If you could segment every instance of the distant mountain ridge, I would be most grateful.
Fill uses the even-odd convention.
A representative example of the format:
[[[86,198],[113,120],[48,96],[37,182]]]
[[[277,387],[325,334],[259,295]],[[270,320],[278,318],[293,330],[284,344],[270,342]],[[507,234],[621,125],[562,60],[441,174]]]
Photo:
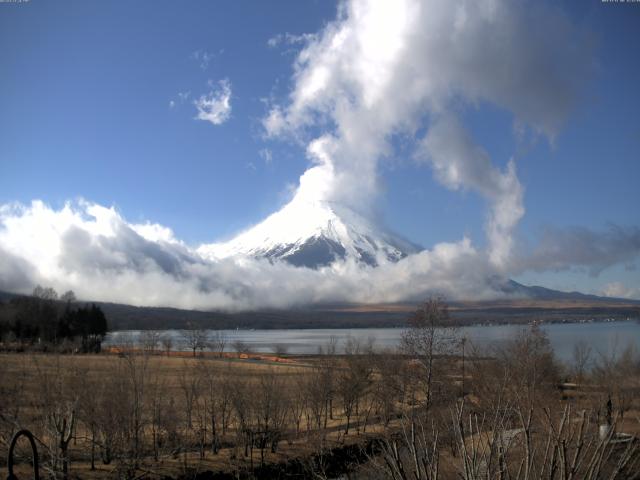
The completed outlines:
[[[540,286],[527,286],[509,279],[506,283],[502,284],[500,290],[506,294],[517,299],[548,300],[582,300],[601,301],[612,302],[610,301],[636,302],[640,305],[640,300],[635,300],[621,299],[609,297],[603,297],[591,294],[586,294],[576,291],[566,292],[555,290]]]
[[[195,328],[230,329],[345,328],[386,327],[403,327],[418,305],[412,303],[369,305],[328,304],[284,310],[268,309],[234,313],[215,311],[184,310],[166,307],[141,307],[115,303],[95,302],[105,312],[111,330],[146,329],[172,329]],[[471,302],[457,301],[449,302],[451,315],[454,321],[461,325],[508,323],[523,324],[534,322],[564,322],[615,319],[640,319],[640,300],[615,299],[573,292],[567,293],[540,287],[529,287],[510,280],[509,284],[514,290],[531,292],[533,296],[518,298],[513,297],[500,300]],[[6,302],[21,295],[0,291],[0,302]]]

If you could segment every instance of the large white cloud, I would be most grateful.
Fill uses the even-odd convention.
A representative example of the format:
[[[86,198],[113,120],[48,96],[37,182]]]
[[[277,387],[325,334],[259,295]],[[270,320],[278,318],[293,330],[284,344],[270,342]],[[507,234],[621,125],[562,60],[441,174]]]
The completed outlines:
[[[393,137],[399,133],[419,150],[421,142],[415,133],[427,128],[425,144],[438,179],[451,188],[469,188],[490,199],[492,204],[487,225],[491,258],[496,268],[505,268],[511,255],[513,230],[524,213],[521,187],[513,162],[501,173],[482,149],[471,144],[462,124],[446,119],[459,110],[485,102],[511,112],[515,123],[553,140],[579,97],[584,78],[590,69],[590,49],[585,35],[571,23],[559,9],[540,2],[517,2],[497,0],[474,0],[455,2],[444,0],[399,0],[395,2],[353,0],[340,5],[337,19],[309,39],[296,60],[292,87],[288,100],[271,107],[263,122],[268,137],[290,136],[304,140],[319,128],[325,132],[316,139],[310,138],[308,151],[315,165],[302,177],[299,194],[348,204],[366,214],[379,190],[378,162],[393,151]],[[324,181],[306,181],[311,176]]]
[[[294,267],[285,263],[247,258],[232,258],[214,261],[203,258],[196,251],[175,238],[170,229],[156,224],[129,224],[116,210],[87,202],[69,203],[57,210],[35,200],[31,205],[12,204],[0,207],[0,290],[29,293],[36,283],[52,286],[61,292],[71,288],[82,299],[189,308],[237,310],[289,306],[338,301],[372,303],[420,299],[425,293],[438,292],[452,299],[488,299],[503,295],[500,289],[501,280],[487,256],[473,247],[467,238],[455,243],[443,243],[394,263],[371,267],[353,262],[340,262],[318,270]]]
[[[443,244],[384,267],[374,268],[351,262],[342,262],[319,270],[315,270],[248,258],[233,258],[217,261],[207,260],[175,238],[170,230],[159,225],[130,224],[115,210],[86,202],[68,203],[58,211],[37,200],[28,206],[16,204],[0,208],[0,289],[27,292],[37,283],[50,285],[60,291],[73,289],[80,298],[148,305],[160,305],[190,308],[219,308],[233,310],[266,307],[286,307],[294,305],[334,301],[365,302],[390,302],[419,297],[427,291],[438,291],[452,297],[489,298],[497,294],[490,289],[487,275],[492,275],[484,260],[466,239],[454,244]]]

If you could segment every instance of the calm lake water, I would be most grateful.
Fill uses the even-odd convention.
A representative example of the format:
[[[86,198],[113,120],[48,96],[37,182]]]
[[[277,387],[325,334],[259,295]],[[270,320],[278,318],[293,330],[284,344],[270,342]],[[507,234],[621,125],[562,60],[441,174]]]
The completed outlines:
[[[380,348],[394,348],[399,345],[403,328],[364,328],[362,329],[296,329],[274,330],[223,330],[228,339],[227,350],[232,351],[232,342],[239,340],[246,344],[252,352],[272,352],[275,345],[282,345],[290,354],[310,354],[317,353],[319,347],[328,344],[334,336],[336,340],[338,352],[342,351],[348,337],[363,341],[373,340],[375,345]],[[556,354],[560,360],[570,363],[573,357],[573,350],[576,343],[583,341],[590,345],[594,355],[620,352],[631,343],[640,349],[640,323],[636,321],[614,321],[606,322],[551,324],[541,326],[547,333]],[[493,326],[473,326],[460,328],[459,333],[464,336],[473,344],[479,347],[488,347],[497,346],[511,339],[526,326],[516,325],[497,325]],[[136,342],[141,332],[132,330],[111,332],[106,338],[105,345],[116,345],[126,339]],[[186,349],[180,330],[168,330],[161,333],[173,337],[173,349]]]

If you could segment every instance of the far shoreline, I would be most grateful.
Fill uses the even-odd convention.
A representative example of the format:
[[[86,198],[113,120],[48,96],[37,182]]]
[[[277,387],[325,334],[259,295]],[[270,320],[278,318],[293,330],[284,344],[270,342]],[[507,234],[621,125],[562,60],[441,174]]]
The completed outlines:
[[[521,322],[505,321],[465,323],[454,322],[450,325],[440,325],[441,328],[491,327],[504,326],[520,326],[524,327],[549,325],[570,324],[610,323],[623,322],[640,322],[640,317],[631,317],[621,318],[609,317],[604,318],[548,320]],[[409,325],[385,325],[373,324],[369,325],[365,324],[337,326],[310,326],[301,324],[288,327],[278,327],[274,328],[264,327],[255,328],[251,327],[221,328],[207,327],[197,329],[209,331],[238,331],[242,332],[259,331],[273,332],[276,331],[286,331],[333,330],[357,330],[380,329],[406,329]],[[109,330],[108,334],[119,333],[126,333],[150,331],[173,331],[178,332],[195,329],[186,327],[182,328],[173,327],[167,328],[135,328],[115,329]]]

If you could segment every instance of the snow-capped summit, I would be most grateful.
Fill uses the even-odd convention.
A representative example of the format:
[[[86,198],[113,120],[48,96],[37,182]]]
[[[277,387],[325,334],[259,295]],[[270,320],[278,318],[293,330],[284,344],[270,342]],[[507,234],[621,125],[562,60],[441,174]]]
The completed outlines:
[[[239,256],[262,257],[274,260],[283,260],[295,266],[317,268],[328,265],[338,260],[350,259],[373,266],[396,261],[419,250],[416,245],[388,233],[382,232],[374,224],[352,210],[326,201],[296,198],[287,205],[258,224],[226,242],[202,245],[197,252],[205,258],[216,259]]]

